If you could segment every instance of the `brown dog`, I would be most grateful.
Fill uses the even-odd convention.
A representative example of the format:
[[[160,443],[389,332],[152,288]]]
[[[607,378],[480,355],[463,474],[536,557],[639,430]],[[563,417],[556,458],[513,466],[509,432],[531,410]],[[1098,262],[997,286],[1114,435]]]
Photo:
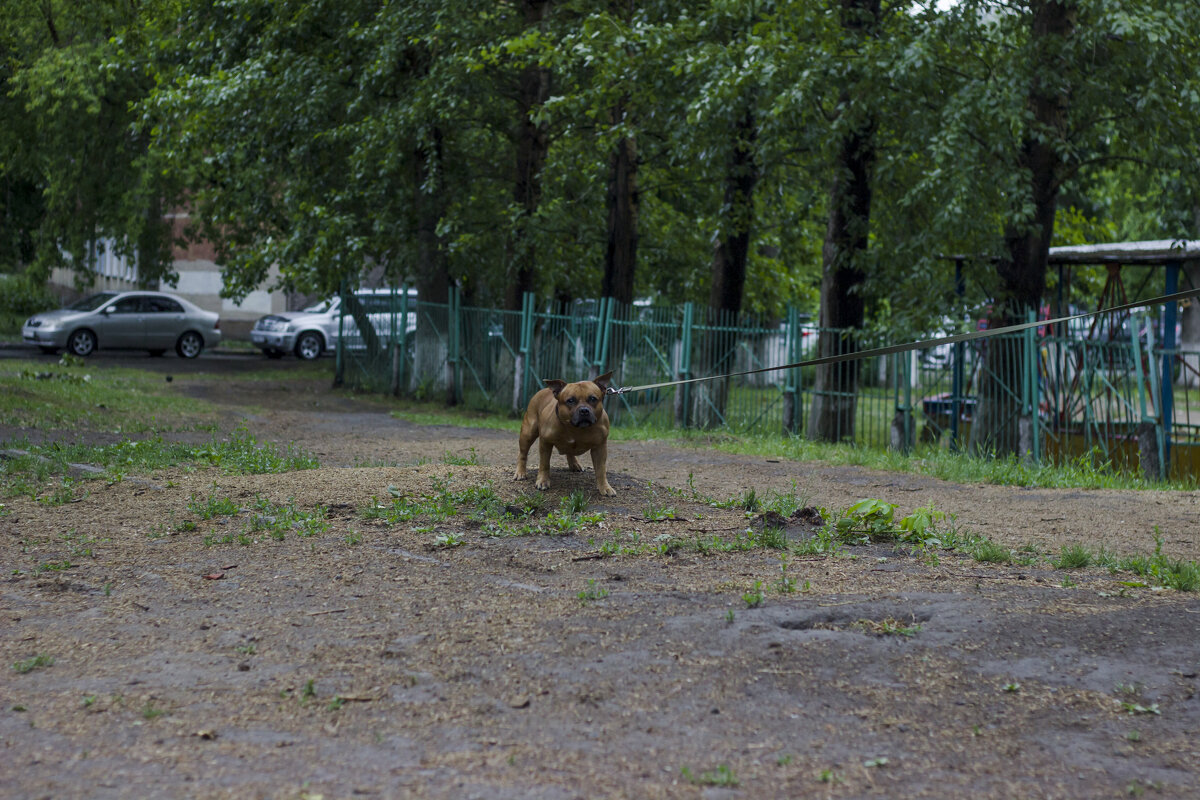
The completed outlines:
[[[561,380],[545,380],[546,387],[533,396],[524,415],[519,440],[520,451],[514,480],[526,480],[527,457],[534,440],[539,440],[539,464],[535,487],[542,491],[549,487],[549,468],[551,455],[554,448],[566,456],[569,469],[577,472],[583,470],[576,457],[591,450],[598,492],[605,496],[615,496],[617,492],[609,485],[606,475],[607,441],[610,426],[608,417],[603,407],[603,398],[613,375],[609,372],[593,380],[568,384]]]

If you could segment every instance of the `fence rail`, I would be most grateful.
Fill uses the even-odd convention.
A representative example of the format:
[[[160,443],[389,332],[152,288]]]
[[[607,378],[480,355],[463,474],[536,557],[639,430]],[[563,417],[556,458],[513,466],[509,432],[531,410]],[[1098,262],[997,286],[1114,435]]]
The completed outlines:
[[[1067,332],[1039,329],[851,362],[836,381],[818,385],[815,367],[792,368],[667,387],[610,397],[606,407],[615,424],[625,426],[716,428],[749,433],[778,433],[845,441],[864,447],[908,450],[920,446],[1018,453],[1038,463],[1090,458],[1157,476],[1200,476],[1200,352],[1160,348],[1156,315],[1142,312],[1112,323]],[[344,302],[337,353],[339,381],[359,389],[518,414],[547,378],[576,380],[612,370],[617,385],[643,385],[777,367],[807,359],[834,346],[863,350],[894,343],[857,332],[818,328],[794,311],[773,325],[696,306],[626,306],[608,298],[546,311],[528,294],[520,312],[464,306],[454,290],[447,303],[427,303],[397,288],[386,313],[358,313]],[[823,428],[812,418],[835,407]]]

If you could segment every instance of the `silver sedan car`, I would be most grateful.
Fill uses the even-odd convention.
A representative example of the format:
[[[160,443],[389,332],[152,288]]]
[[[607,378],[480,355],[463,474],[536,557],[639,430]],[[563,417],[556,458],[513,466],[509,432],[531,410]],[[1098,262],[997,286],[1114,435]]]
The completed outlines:
[[[133,291],[129,292],[105,292],[89,296],[63,309],[36,314],[27,320],[22,329],[23,340],[50,354],[65,349],[76,356],[88,356],[98,349],[143,349],[156,357],[173,347],[181,358],[196,358],[205,347],[213,347],[221,341],[218,314],[201,309],[183,298],[160,292]]]

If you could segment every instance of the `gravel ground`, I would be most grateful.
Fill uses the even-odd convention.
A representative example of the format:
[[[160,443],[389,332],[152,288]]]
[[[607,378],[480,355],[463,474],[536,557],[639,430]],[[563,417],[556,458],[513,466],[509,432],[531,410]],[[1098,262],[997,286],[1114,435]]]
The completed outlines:
[[[867,496],[897,503],[901,514],[929,504],[956,515],[960,527],[1009,547],[1052,553],[1068,543],[1125,554],[1150,553],[1157,528],[1167,554],[1200,558],[1200,493],[1048,490],[957,484],[916,476],[735,455],[659,442],[614,442],[608,459],[616,498],[598,498],[590,472],[572,475],[558,459],[541,507],[502,537],[477,513],[481,488],[514,509],[535,494],[531,482],[513,483],[516,434],[413,424],[391,417],[388,404],[287,380],[248,380],[234,373],[219,381],[180,374],[171,389],[217,404],[226,430],[242,423],[257,439],[295,445],[318,456],[321,469],[253,476],[175,469],[114,483],[90,482],[88,496],[59,507],[11,498],[0,518],[0,788],[11,798],[692,797],[1194,797],[1200,769],[1198,677],[1200,597],[1143,586],[1130,574],[978,562],[951,552],[935,558],[886,543],[847,548],[837,555],[790,555],[769,547],[719,553],[705,542],[743,538],[753,518],[708,504],[755,488],[837,510]],[[592,517],[557,535],[545,533],[560,502],[579,489]],[[807,520],[784,520],[787,540],[801,545],[815,534]],[[411,519],[380,518],[396,507],[421,508]],[[455,515],[433,512],[438,498],[454,497]],[[205,518],[202,510],[226,500],[234,511]],[[42,430],[42,440],[75,435]]]

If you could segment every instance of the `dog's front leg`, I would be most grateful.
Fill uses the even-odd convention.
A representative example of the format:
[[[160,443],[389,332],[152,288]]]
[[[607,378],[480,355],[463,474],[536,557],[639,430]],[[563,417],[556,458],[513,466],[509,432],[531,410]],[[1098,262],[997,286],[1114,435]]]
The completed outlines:
[[[539,467],[535,487],[540,490],[544,490],[549,488],[549,483],[550,461],[554,446],[543,438],[539,442]]]
[[[606,474],[607,446],[606,443],[594,447],[591,451],[593,465],[596,476],[596,483],[599,493],[604,496],[615,496],[617,493],[608,482]]]
[[[519,454],[514,479],[516,481],[521,481],[527,479],[527,461],[528,451],[537,437],[535,435],[522,430],[519,440]]]

